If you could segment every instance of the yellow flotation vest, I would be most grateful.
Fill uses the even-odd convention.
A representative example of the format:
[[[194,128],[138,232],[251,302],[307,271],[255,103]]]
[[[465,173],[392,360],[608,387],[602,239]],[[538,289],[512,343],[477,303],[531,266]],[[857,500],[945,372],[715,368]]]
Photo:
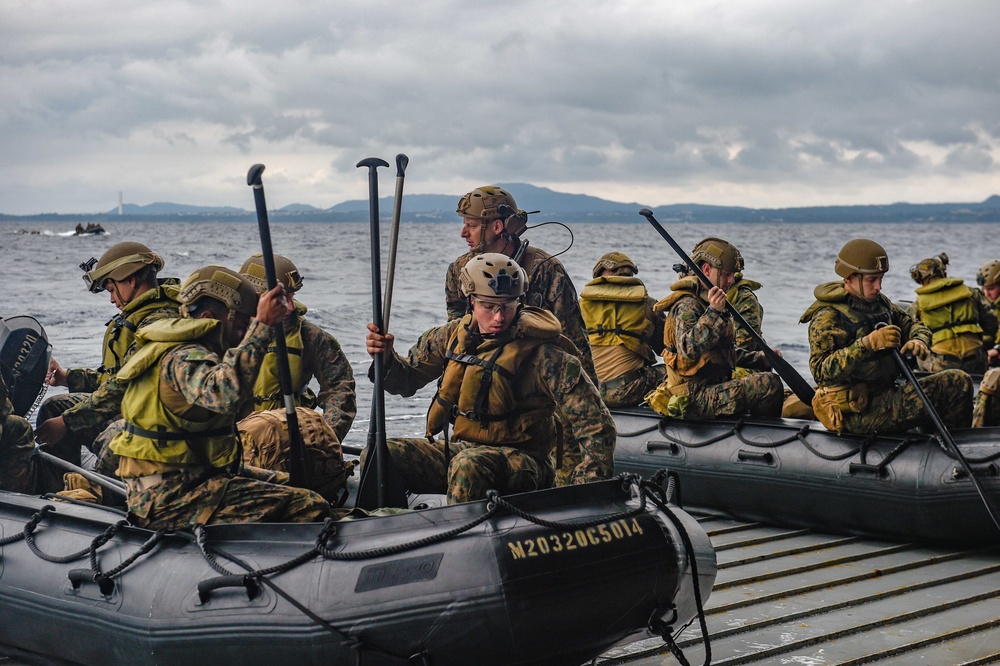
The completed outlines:
[[[712,383],[724,381],[730,378],[736,362],[735,333],[735,326],[731,319],[715,348],[705,351],[696,359],[692,360],[677,354],[676,329],[676,322],[672,313],[673,305],[685,298],[694,298],[699,305],[699,314],[703,314],[708,305],[700,296],[700,282],[696,276],[689,276],[679,280],[670,286],[672,293],[654,305],[654,311],[660,312],[667,311],[666,321],[664,327],[664,347],[662,355],[666,366],[668,386],[676,386],[696,380],[702,380]]]
[[[275,344],[271,344],[262,362],[254,387],[254,411],[261,411],[283,408],[284,404],[279,378],[277,348]],[[309,379],[304,377],[302,356],[304,349],[302,330],[302,319],[294,316],[293,321],[284,322],[285,336],[292,387],[296,400],[296,406],[303,406],[304,391]]]
[[[122,361],[134,341],[137,328],[151,312],[163,308],[172,308],[176,314],[180,305],[177,299],[179,287],[175,278],[166,279],[155,289],[150,289],[127,304],[121,312],[108,321],[103,343],[102,365],[97,369],[99,374],[98,380],[101,385],[120,370]]]
[[[655,361],[655,356],[648,342],[654,329],[654,323],[648,318],[646,304],[648,293],[642,281],[636,277],[626,276],[601,276],[586,283],[580,293],[580,304],[591,347],[622,345],[638,354],[651,364]]]
[[[118,379],[127,385],[120,410],[126,423],[125,430],[114,437],[110,449],[120,456],[166,463],[209,465],[220,468],[231,464],[238,456],[238,443],[235,434],[235,415],[217,414],[189,404],[182,395],[160,382],[160,362],[165,354],[176,347],[196,341],[210,335],[218,335],[218,320],[178,318],[159,321],[144,327],[137,333],[137,342],[140,346],[118,374]]]
[[[540,393],[525,394],[526,384],[522,379],[530,373],[528,368],[538,348],[545,343],[555,343],[567,350],[571,344],[561,334],[561,325],[551,312],[530,306],[522,308],[518,319],[509,331],[495,338],[484,338],[468,331],[474,317],[470,314],[465,315],[449,341],[446,365],[427,415],[427,437],[443,432],[448,423],[453,423],[453,437],[465,441],[514,447],[543,460],[557,440],[554,403],[547,395]]]
[[[978,323],[978,312],[971,289],[959,278],[940,278],[916,289],[917,296],[916,300],[922,322],[932,331],[932,348],[948,340],[963,335],[970,335],[980,339],[984,331]]]

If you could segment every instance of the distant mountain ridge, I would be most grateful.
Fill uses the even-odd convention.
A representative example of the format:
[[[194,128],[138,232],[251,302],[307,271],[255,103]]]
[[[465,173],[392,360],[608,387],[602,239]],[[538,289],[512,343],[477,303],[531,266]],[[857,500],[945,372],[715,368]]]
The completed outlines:
[[[654,207],[638,203],[622,203],[587,195],[563,193],[523,183],[500,184],[511,193],[523,209],[540,212],[533,221],[554,220],[569,222],[641,222],[640,208],[649,206],[660,221],[709,222],[882,222],[906,221],[951,222],[1000,222],[1000,195],[993,195],[979,203],[956,203],[825,206],[766,209],[698,204],[673,204]],[[256,221],[254,211],[232,207],[207,207],[164,202],[144,205],[125,204],[119,217],[117,207],[102,214],[9,216],[0,214],[0,221],[21,220],[111,221],[120,220],[205,220]],[[368,200],[350,200],[322,209],[306,204],[292,204],[269,212],[269,218],[275,221],[328,222],[368,222]],[[402,219],[406,222],[430,222],[455,220],[455,208],[461,195],[429,194],[403,194]],[[379,205],[381,217],[388,218],[393,210],[392,196],[380,197]]]

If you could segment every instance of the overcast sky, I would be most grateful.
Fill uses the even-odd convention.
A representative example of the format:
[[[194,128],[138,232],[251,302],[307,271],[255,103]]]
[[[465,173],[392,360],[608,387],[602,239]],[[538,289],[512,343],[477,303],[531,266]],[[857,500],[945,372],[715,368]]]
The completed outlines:
[[[258,0],[120,2],[105,0],[0,0],[0,212],[11,214],[95,212],[115,207],[121,190],[127,203],[172,202],[254,208],[245,173],[253,163],[265,163],[264,185],[270,208],[299,202],[320,207],[367,196],[367,176],[354,165],[364,157],[409,155],[406,193],[461,193],[487,182],[522,182],[645,205],[693,202],[771,207],[859,203],[979,201],[1000,191],[1000,6],[998,0],[631,0],[546,2]],[[392,194],[394,169],[382,170],[382,194]]]

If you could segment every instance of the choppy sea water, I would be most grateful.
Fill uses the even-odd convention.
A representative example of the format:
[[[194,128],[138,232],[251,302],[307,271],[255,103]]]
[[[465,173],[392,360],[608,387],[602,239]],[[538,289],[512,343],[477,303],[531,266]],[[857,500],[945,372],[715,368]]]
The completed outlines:
[[[107,294],[91,295],[85,288],[78,265],[93,256],[98,257],[112,244],[127,240],[145,243],[167,260],[161,275],[183,278],[202,265],[217,264],[238,269],[246,257],[261,250],[256,224],[224,222],[105,222],[105,236],[73,236],[70,224],[9,222],[0,224],[0,316],[33,315],[42,323],[53,346],[53,354],[64,367],[97,367],[105,324],[116,312]],[[799,316],[813,302],[812,289],[819,283],[836,279],[833,267],[836,254],[845,241],[863,236],[879,241],[889,253],[890,268],[882,289],[893,301],[912,300],[914,286],[907,269],[921,259],[945,251],[951,259],[949,273],[973,285],[977,268],[989,259],[1000,258],[1000,248],[991,242],[996,224],[728,224],[700,225],[660,220],[682,247],[689,248],[706,236],[718,236],[738,245],[746,261],[746,276],[765,285],[758,294],[764,308],[764,336],[808,380],[806,327],[798,323]],[[273,251],[291,257],[306,280],[297,298],[309,307],[308,318],[333,334],[342,345],[358,380],[359,414],[345,444],[364,445],[373,385],[365,378],[370,361],[364,349],[365,324],[372,319],[370,241],[368,224],[334,223],[272,223]],[[425,329],[445,322],[443,278],[449,262],[467,250],[456,223],[410,223],[401,225],[389,328],[397,336],[397,349],[404,353]],[[622,250],[634,259],[652,297],[664,297],[676,276],[670,267],[680,259],[639,215],[636,224],[572,224],[573,246],[560,256],[578,290],[591,276],[592,265],[606,251]],[[423,420],[434,386],[428,386],[410,399],[386,395],[387,436],[411,436],[423,434]],[[532,244],[555,255],[571,245],[570,232],[556,224],[531,229],[524,235]],[[389,258],[389,223],[381,231],[383,267]]]

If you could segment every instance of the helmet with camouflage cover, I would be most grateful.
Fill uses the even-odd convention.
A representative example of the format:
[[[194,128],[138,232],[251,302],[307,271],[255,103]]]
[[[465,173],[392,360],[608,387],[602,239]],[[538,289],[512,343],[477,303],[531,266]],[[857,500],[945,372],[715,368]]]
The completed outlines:
[[[855,274],[883,274],[889,270],[889,264],[887,254],[882,246],[870,239],[853,239],[845,244],[837,255],[835,266],[835,273],[844,278],[848,278]]]
[[[712,236],[699,242],[695,247],[692,253],[692,259],[696,264],[707,263],[719,270],[735,273],[743,270],[743,259],[738,249],[726,241]]]
[[[932,279],[946,277],[946,267],[949,263],[949,259],[946,253],[942,252],[937,257],[925,258],[915,265],[910,267],[910,275],[913,280],[919,284],[921,284]]]
[[[982,287],[992,286],[1000,284],[1000,260],[992,260],[987,262],[978,270],[976,280],[978,285]]]
[[[80,266],[85,272],[83,278],[89,290],[93,293],[99,293],[104,289],[105,281],[110,280],[121,281],[148,266],[152,266],[155,273],[164,267],[164,259],[145,245],[137,242],[121,242],[112,246],[103,254],[99,260],[92,258]]]
[[[638,273],[638,269],[634,262],[625,253],[618,251],[613,251],[605,254],[598,260],[593,269],[593,277],[596,278],[600,276],[604,270],[611,270],[615,275],[624,276],[632,276]]]
[[[296,292],[302,287],[303,279],[292,261],[281,255],[273,254],[276,279],[290,291]],[[241,275],[247,278],[260,294],[267,291],[267,285],[266,272],[262,253],[256,253],[245,261],[239,271]]]
[[[467,297],[474,295],[480,298],[506,300],[518,298],[526,292],[527,274],[511,257],[498,253],[485,253],[474,257],[462,268],[460,275],[461,291]]]
[[[204,297],[211,298],[224,304],[232,312],[240,312],[252,318],[256,313],[258,297],[257,289],[246,277],[228,268],[213,265],[201,268],[195,271],[182,283],[178,297],[181,304],[181,315],[190,316],[189,307]]]

